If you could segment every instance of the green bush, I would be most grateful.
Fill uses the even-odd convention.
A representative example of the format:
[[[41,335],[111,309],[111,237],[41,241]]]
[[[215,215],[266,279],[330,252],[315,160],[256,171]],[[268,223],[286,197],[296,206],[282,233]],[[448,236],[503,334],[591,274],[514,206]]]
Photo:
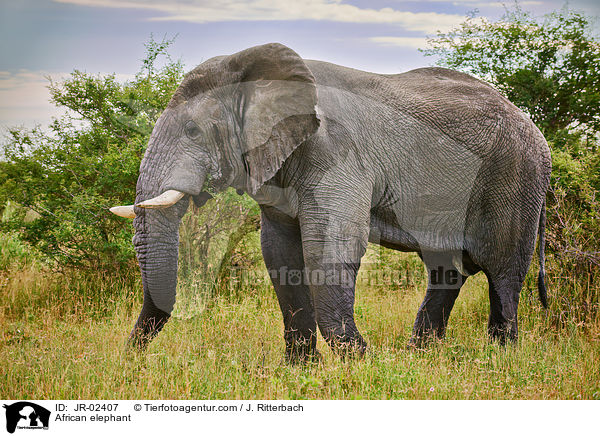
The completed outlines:
[[[511,10],[507,9],[505,14],[497,22],[472,16],[455,29],[447,33],[441,33],[428,41],[431,48],[422,50],[425,55],[439,57],[439,65],[467,72],[490,82],[503,93],[515,104],[527,112],[547,137],[551,138],[558,133],[574,127],[592,136],[600,130],[600,45],[593,28],[593,20],[578,12],[565,8],[538,18],[524,11],[517,5]]]
[[[31,130],[14,128],[10,130],[0,163],[0,205],[6,205],[9,201],[19,207],[0,223],[0,229],[18,234],[21,239],[37,249],[46,257],[55,261],[57,266],[107,270],[122,269],[134,261],[131,223],[113,215],[108,211],[110,206],[133,203],[140,162],[154,124],[183,76],[183,69],[180,62],[171,61],[166,52],[171,41],[156,42],[152,40],[147,44],[147,55],[134,79],[123,84],[117,82],[114,75],[96,76],[74,70],[70,78],[61,83],[51,82],[49,87],[53,104],[69,109],[65,116],[54,121],[47,131],[37,127]],[[156,65],[158,57],[166,57],[166,63],[160,68]]]

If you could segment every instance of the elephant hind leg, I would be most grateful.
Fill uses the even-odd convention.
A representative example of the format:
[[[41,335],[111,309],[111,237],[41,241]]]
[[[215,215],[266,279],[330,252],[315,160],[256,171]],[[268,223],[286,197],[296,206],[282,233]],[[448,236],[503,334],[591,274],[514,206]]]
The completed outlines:
[[[487,274],[489,285],[490,311],[488,326],[488,334],[492,340],[497,340],[502,346],[506,343],[507,339],[511,342],[516,342],[518,335],[518,324],[517,315],[520,292],[524,277],[517,277],[495,276]]]
[[[467,277],[461,274],[453,262],[453,255],[445,253],[423,253],[421,257],[425,262],[428,272],[428,288],[424,299],[418,311],[414,326],[410,343],[411,345],[420,347],[425,345],[434,338],[444,338],[450,314],[461,287]]]
[[[537,228],[535,223],[530,225],[521,237],[513,252],[505,252],[485,261],[482,268],[487,277],[489,286],[490,312],[488,327],[489,337],[503,345],[508,341],[516,342],[518,335],[518,324],[517,317],[520,292],[531,261],[534,249]]]

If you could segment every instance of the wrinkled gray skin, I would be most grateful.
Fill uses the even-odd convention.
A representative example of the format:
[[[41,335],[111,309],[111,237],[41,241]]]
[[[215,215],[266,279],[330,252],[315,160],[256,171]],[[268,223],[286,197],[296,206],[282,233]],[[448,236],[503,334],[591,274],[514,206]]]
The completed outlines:
[[[489,335],[502,341],[517,339],[517,308],[522,284],[532,257],[539,228],[540,236],[540,296],[545,304],[543,281],[543,230],[545,218],[545,194],[548,187],[551,165],[549,148],[540,132],[524,114],[490,86],[464,74],[441,68],[424,68],[397,75],[373,74],[318,61],[306,61],[281,44],[267,44],[204,62],[187,75],[155,127],[140,169],[136,205],[169,189],[183,191],[201,204],[206,198],[205,190],[218,191],[230,186],[247,192],[260,203],[262,214],[262,250],[283,314],[287,357],[292,361],[316,354],[316,326],[333,349],[362,353],[367,345],[356,328],[353,315],[355,277],[369,240],[402,251],[417,251],[431,274],[427,292],[416,318],[412,342],[420,345],[426,338],[443,336],[451,309],[466,277],[482,270],[488,277],[490,302]],[[174,307],[177,276],[178,226],[188,204],[188,195],[174,206],[159,210],[136,207],[134,242],[143,278],[144,306],[129,340],[142,348],[162,328]],[[305,277],[300,281],[293,271],[304,271]]]

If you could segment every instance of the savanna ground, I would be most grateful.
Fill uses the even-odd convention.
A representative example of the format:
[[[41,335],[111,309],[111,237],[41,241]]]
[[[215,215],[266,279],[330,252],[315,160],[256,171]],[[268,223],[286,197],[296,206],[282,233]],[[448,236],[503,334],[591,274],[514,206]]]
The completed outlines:
[[[536,282],[537,265],[533,264],[521,295],[519,344],[504,348],[488,341],[486,327],[489,305],[486,279],[481,273],[468,280],[452,312],[446,340],[419,351],[407,348],[414,318],[425,291],[425,272],[417,256],[372,248],[366,257],[379,272],[378,284],[363,271],[357,291],[356,322],[371,348],[364,359],[344,361],[331,352],[319,336],[319,348],[324,357],[322,363],[305,366],[290,366],[283,361],[282,320],[275,295],[262,264],[247,271],[251,279],[232,278],[228,292],[219,291],[197,275],[180,283],[175,314],[144,355],[128,354],[124,345],[141,307],[141,283],[136,279],[122,279],[85,273],[58,274],[43,266],[21,243],[7,235],[1,235],[0,310],[0,398],[29,399],[493,399],[600,399],[600,327],[597,316],[583,320],[560,304],[561,287],[568,286],[572,278],[549,275],[551,306],[545,311],[538,302]]]

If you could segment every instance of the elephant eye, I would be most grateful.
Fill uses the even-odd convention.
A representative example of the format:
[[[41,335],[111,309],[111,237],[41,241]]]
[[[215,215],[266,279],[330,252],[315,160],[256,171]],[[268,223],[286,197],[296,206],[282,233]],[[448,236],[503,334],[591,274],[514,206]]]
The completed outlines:
[[[184,127],[184,131],[187,137],[190,139],[194,140],[198,138],[201,134],[201,130],[197,124],[193,121],[192,122],[191,120],[186,123]]]

